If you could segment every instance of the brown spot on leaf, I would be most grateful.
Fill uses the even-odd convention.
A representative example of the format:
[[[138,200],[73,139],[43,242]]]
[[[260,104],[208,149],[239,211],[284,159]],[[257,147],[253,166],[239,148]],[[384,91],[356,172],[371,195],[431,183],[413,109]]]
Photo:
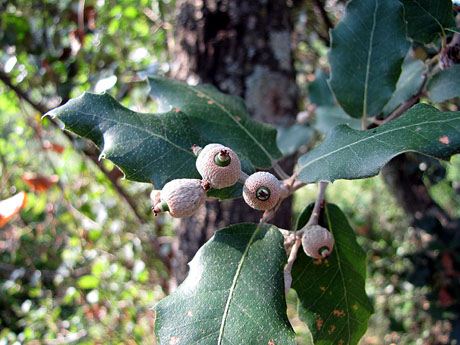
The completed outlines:
[[[175,114],[176,113],[180,112],[180,109],[176,108],[174,110]]]
[[[316,320],[316,325],[318,330],[320,330],[323,324],[323,320],[322,320],[321,316],[318,316]]]
[[[215,103],[211,100],[207,101],[207,103],[211,105],[211,104]]]
[[[235,116],[235,118],[237,121],[241,121],[241,117],[237,116]]]
[[[176,336],[171,336],[169,340],[169,344],[171,345],[175,345],[179,343],[179,338],[175,337]]]
[[[322,286],[320,286],[320,290],[324,292],[326,289],[326,287]]]
[[[204,98],[206,96],[203,94],[199,93],[196,95],[200,98]]]
[[[338,343],[338,345],[343,345],[344,344],[344,340],[342,339],[340,339]]]
[[[190,309],[187,313],[188,318],[189,317],[193,317],[194,315],[192,311]]]
[[[268,345],[275,345],[275,343],[273,341],[269,340],[268,343]]]
[[[203,328],[201,331],[202,334],[205,334],[205,330]]]
[[[341,318],[345,316],[345,312],[342,310],[334,310],[333,312],[336,317],[337,315],[337,317]]]
[[[313,260],[313,264],[317,265],[321,265],[322,263],[322,258],[317,259]]]
[[[329,328],[328,334],[330,335],[334,332],[336,327],[334,326],[336,325],[331,325],[330,330]]]
[[[354,306],[353,304],[353,309],[356,310],[358,310],[358,306],[355,304]]]
[[[450,141],[448,137],[447,136],[443,136],[439,138],[438,141],[442,143],[442,144],[449,145]]]

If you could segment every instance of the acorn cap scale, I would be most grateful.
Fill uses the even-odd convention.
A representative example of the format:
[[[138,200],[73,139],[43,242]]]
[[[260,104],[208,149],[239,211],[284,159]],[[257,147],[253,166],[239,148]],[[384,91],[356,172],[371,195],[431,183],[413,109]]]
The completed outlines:
[[[277,203],[280,197],[281,189],[279,180],[273,175],[267,172],[256,172],[248,177],[244,183],[243,192],[243,197],[246,203],[251,207],[258,210],[267,210],[273,208]]]
[[[324,258],[329,256],[333,249],[334,245],[334,239],[332,234],[325,228],[318,225],[314,225],[306,230],[302,237],[302,245],[305,253],[309,256],[315,258]]]
[[[241,171],[241,164],[239,158],[233,150],[220,144],[209,144],[199,151],[196,162],[196,166],[198,171],[202,177],[203,182],[208,182],[211,188],[220,189],[234,185],[239,179]]]

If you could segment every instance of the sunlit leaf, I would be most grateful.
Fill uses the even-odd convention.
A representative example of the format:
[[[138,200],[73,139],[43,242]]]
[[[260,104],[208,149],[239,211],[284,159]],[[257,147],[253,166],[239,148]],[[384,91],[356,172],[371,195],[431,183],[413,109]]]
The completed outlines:
[[[448,159],[453,155],[460,152],[460,112],[441,112],[435,108],[425,104],[418,104],[410,109],[402,116],[379,127],[365,131],[357,131],[345,125],[336,126],[318,147],[299,158],[298,178],[304,182],[331,181],[338,179],[355,179],[375,176],[389,160],[399,154],[412,151],[421,153],[441,159]]]

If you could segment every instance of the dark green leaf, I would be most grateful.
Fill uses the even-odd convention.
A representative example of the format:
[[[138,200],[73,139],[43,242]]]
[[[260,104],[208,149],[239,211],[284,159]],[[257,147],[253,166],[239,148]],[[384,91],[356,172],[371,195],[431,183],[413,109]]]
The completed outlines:
[[[136,113],[122,106],[108,94],[97,95],[86,93],[81,96],[72,100],[46,114],[58,119],[64,123],[66,129],[91,140],[101,149],[101,156],[111,160],[122,169],[128,179],[143,182],[152,182],[158,190],[168,181],[178,178],[200,178],[195,166],[196,159],[190,148],[194,144],[204,142],[186,114],[175,109],[163,114],[152,114]]]
[[[179,109],[186,114],[203,138],[210,142],[221,143],[230,147],[237,152],[241,152],[244,156],[248,157],[253,165],[259,168],[270,168],[274,162],[282,156],[276,145],[276,130],[272,127],[255,121],[250,118],[243,100],[238,97],[223,94],[213,87],[209,85],[193,86],[171,80],[151,76],[148,80],[151,89],[149,94],[163,107],[173,107]]]
[[[174,293],[160,302],[156,307],[156,333],[160,344],[181,344],[188,345],[199,344],[203,345],[230,344],[295,344],[293,331],[287,319],[283,277],[283,268],[286,262],[286,255],[283,244],[283,237],[274,226],[245,223],[230,226],[216,232],[213,238],[202,247],[190,264],[190,273],[186,279]]]
[[[442,70],[435,74],[429,82],[427,86],[427,89],[429,97],[432,102],[441,102],[449,99],[455,97],[460,96],[460,65],[454,65],[446,70]]]
[[[352,118],[345,113],[341,107],[335,106],[320,106],[315,110],[316,116],[316,121],[314,127],[319,131],[324,134],[326,134],[332,129],[338,125],[342,124],[346,124],[355,129],[359,130],[361,127],[361,121],[357,119]]]
[[[455,26],[452,8],[452,0],[402,0],[405,10],[405,16],[407,23],[409,36],[416,41],[427,44],[431,42],[442,34],[445,27]]]
[[[314,132],[312,128],[302,125],[296,124],[290,127],[279,127],[278,130],[277,140],[277,144],[281,151],[283,155],[289,155],[294,153],[303,145],[307,144]]]
[[[328,259],[311,259],[300,249],[292,269],[292,287],[296,290],[299,301],[299,317],[307,324],[314,339],[316,345],[344,344],[356,345],[367,329],[369,318],[373,312],[373,308],[365,292],[366,266],[366,255],[357,243],[354,233],[345,216],[337,206],[328,203],[321,221],[323,226],[327,227],[333,234],[335,241],[334,249]],[[299,218],[297,229],[302,228],[307,222],[312,210],[311,206],[305,209]]]
[[[320,69],[319,68],[315,74],[315,80],[308,85],[308,96],[309,100],[312,104],[316,104],[318,106],[334,106],[334,97],[330,89],[327,81],[328,77],[329,77],[327,73]]]
[[[406,26],[403,16],[402,4],[396,0],[352,0],[347,5],[345,15],[335,29],[331,31],[331,49],[329,55],[331,70],[330,85],[339,103],[348,114],[353,117],[372,117],[381,112],[385,104],[390,100],[401,72],[401,66],[404,58],[409,48],[409,43],[406,39]]]
[[[392,158],[401,153],[412,151],[422,153],[440,159],[447,159],[452,155],[460,152],[460,112],[441,112],[435,108],[424,104],[418,104],[409,110],[402,116],[386,124],[372,130],[362,131],[354,130],[345,125],[341,125],[332,130],[323,142],[315,149],[302,156],[299,160],[299,173],[298,178],[304,182],[331,181],[338,179],[355,179],[368,177],[376,175],[383,166]]]
[[[393,111],[401,104],[407,100],[412,96],[417,93],[421,86],[424,80],[423,74],[425,73],[426,67],[422,61],[413,59],[410,53],[409,53],[404,61],[402,68],[402,72],[396,86],[396,90],[393,95],[391,99],[385,106],[383,110],[384,114],[388,115]]]

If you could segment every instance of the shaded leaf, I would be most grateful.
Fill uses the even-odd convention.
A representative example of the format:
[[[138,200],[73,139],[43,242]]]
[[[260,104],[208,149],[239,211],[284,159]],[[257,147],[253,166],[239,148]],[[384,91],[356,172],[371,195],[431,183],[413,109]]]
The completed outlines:
[[[213,344],[295,344],[293,331],[287,319],[283,277],[283,268],[286,262],[286,255],[283,244],[283,237],[274,226],[244,223],[233,225],[217,231],[213,238],[200,249],[190,264],[190,271],[188,277],[174,293],[163,300],[156,307],[156,318],[155,329],[160,344]]]
[[[314,339],[316,345],[344,344],[355,345],[366,331],[373,308],[365,291],[366,267],[366,255],[356,241],[356,237],[345,216],[337,206],[331,204],[327,204],[320,223],[331,231],[335,240],[334,249],[328,259],[311,259],[300,249],[292,269],[293,282],[292,287],[296,290],[299,301],[298,310],[300,319],[307,324]],[[307,223],[313,207],[309,206],[301,214],[298,220],[297,229],[301,228]]]
[[[314,126],[320,133],[326,134],[332,129],[338,125],[342,124],[346,124],[355,129],[359,130],[361,127],[361,121],[357,119],[352,118],[345,113],[341,107],[335,106],[320,106],[315,110],[316,116],[316,121]]]
[[[22,180],[30,187],[32,191],[41,192],[45,192],[59,181],[59,179],[58,175],[44,176],[38,175],[34,173],[24,173],[23,177],[22,175]]]
[[[405,10],[405,17],[407,21],[408,33],[410,37],[419,42],[427,44],[431,42],[442,34],[445,28],[455,26],[452,8],[452,0],[402,0]]]
[[[327,80],[329,76],[327,73],[320,69],[318,69],[315,74],[315,80],[308,85],[308,98],[311,103],[320,106],[334,106],[334,97],[329,87]]]
[[[27,199],[27,194],[24,192],[20,192],[15,195],[7,199],[0,201],[0,227],[4,226],[7,222],[13,218],[21,209],[25,207]]]
[[[300,124],[296,124],[290,127],[278,127],[277,144],[283,155],[289,155],[295,153],[301,146],[306,145],[312,136],[314,132],[312,128]]]
[[[390,101],[386,104],[383,110],[384,114],[387,115],[393,111],[400,105],[418,92],[423,83],[424,79],[423,75],[426,71],[426,67],[422,61],[414,59],[409,52],[404,61],[401,74],[396,86],[396,89]]]
[[[418,104],[410,109],[402,116],[386,124],[374,129],[365,131],[357,131],[345,125],[338,126],[331,131],[323,142],[315,149],[299,158],[298,178],[304,182],[331,181],[338,179],[355,179],[369,177],[378,174],[380,169],[392,158],[401,153],[412,151],[422,153],[440,159],[447,159],[451,156],[460,152],[460,112],[441,112],[435,108],[425,104]]]
[[[329,53],[329,58],[331,69],[330,85],[338,102],[351,117],[372,117],[381,112],[385,104],[390,100],[401,72],[401,66],[404,58],[409,48],[409,43],[406,39],[406,26],[403,16],[403,6],[398,0],[353,0],[348,3],[344,16],[336,28],[331,31],[331,49]]]
[[[224,94],[212,86],[208,85],[191,86],[177,81],[156,77],[150,77],[148,81],[151,89],[150,94],[159,104],[161,108],[166,109],[172,107],[177,108],[185,113],[207,143],[214,142],[226,145],[249,159],[256,168],[270,168],[273,162],[280,158],[281,154],[276,145],[276,129],[271,126],[260,123],[250,118],[244,102],[241,98]]]
[[[427,89],[429,97],[432,102],[442,102],[451,98],[455,97],[460,96],[460,65],[454,65],[447,69],[440,71],[434,75],[427,85]]]

